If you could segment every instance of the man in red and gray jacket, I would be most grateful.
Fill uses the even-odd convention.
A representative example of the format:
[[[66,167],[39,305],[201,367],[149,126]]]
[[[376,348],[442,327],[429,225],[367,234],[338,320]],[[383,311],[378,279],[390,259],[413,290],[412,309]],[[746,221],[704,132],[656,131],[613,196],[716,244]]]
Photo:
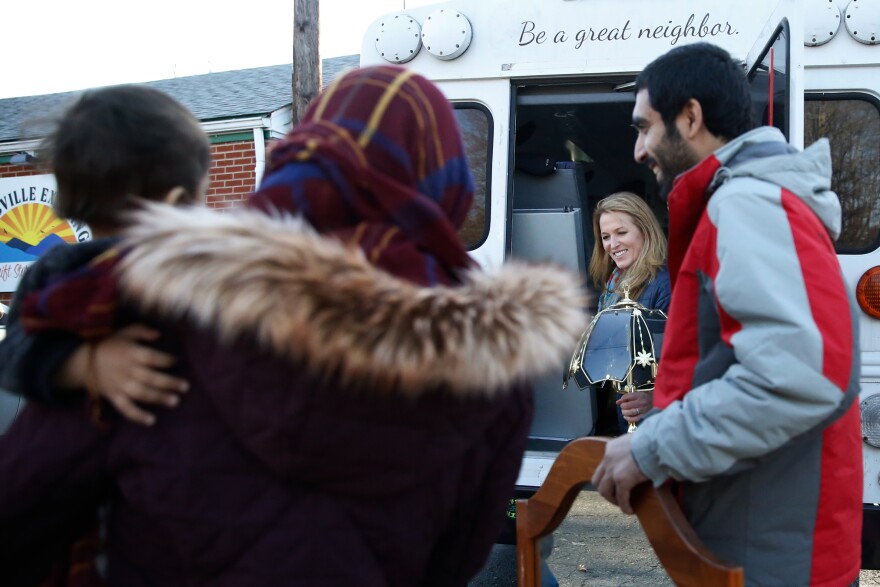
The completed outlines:
[[[831,165],[828,141],[823,139],[801,152],[790,146],[777,128],[752,128],[749,88],[739,65],[723,50],[705,43],[676,48],[649,64],[637,80],[633,122],[638,131],[634,158],[653,169],[669,204],[669,268],[673,291],[653,410],[635,433],[612,441],[592,481],[602,495],[631,514],[630,489],[638,483],[677,481],[684,513],[702,540],[716,555],[744,567],[747,586],[843,586],[855,580],[859,573],[862,496],[862,462],[858,400],[857,316],[849,298],[832,243],[841,229],[841,208],[836,194],[830,190]]]

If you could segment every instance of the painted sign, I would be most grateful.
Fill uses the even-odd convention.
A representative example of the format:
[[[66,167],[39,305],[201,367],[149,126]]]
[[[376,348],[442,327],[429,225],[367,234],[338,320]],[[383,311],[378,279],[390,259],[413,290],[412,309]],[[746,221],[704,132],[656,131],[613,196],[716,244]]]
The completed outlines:
[[[53,213],[52,206],[56,192],[56,184],[53,174],[0,179],[0,292],[11,292],[15,290],[26,269],[46,251],[55,246],[91,240],[91,233],[88,226],[59,218]]]
[[[781,0],[742,0],[738,2],[695,0],[679,0],[672,2],[644,0],[488,0],[478,3],[467,0],[454,0],[442,6],[460,11],[473,26],[473,40],[465,53],[453,61],[440,61],[423,50],[407,65],[434,80],[568,74],[637,72],[656,57],[674,47],[693,42],[709,42],[723,46],[737,58],[745,58],[775,7]],[[374,44],[383,21],[381,17],[369,27],[364,37],[361,55],[362,65],[385,62]],[[406,14],[422,25],[441,5],[408,8]]]

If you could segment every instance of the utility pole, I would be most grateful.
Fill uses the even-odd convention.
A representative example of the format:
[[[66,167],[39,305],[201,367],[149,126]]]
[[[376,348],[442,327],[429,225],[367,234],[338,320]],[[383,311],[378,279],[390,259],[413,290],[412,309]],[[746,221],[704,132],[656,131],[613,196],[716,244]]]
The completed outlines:
[[[294,0],[293,59],[292,96],[293,123],[295,124],[304,117],[309,103],[319,92],[321,88],[321,65],[319,53],[319,0]]]

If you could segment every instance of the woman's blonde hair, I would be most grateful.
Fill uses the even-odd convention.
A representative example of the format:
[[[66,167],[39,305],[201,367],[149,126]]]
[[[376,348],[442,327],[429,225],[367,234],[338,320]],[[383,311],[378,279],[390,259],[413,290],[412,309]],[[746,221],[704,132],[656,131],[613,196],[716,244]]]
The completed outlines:
[[[589,273],[597,287],[604,288],[608,279],[616,267],[610,255],[605,252],[601,238],[600,219],[603,214],[613,212],[627,214],[644,237],[644,244],[638,257],[626,271],[623,279],[618,282],[615,291],[622,296],[624,284],[629,287],[629,297],[635,301],[645,287],[655,276],[666,260],[667,244],[658,220],[645,201],[632,192],[616,192],[599,201],[592,218],[593,222],[594,245],[589,267]]]

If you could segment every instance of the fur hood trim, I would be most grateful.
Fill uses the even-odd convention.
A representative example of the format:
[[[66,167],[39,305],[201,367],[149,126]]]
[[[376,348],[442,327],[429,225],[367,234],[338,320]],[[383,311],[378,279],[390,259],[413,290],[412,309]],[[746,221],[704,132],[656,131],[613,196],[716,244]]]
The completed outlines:
[[[578,276],[555,266],[511,263],[490,272],[469,271],[462,287],[420,287],[373,267],[359,250],[318,234],[301,219],[272,217],[245,209],[226,214],[203,209],[153,205],[137,214],[125,237],[126,254],[120,266],[122,290],[144,309],[171,318],[187,317],[202,325],[212,325],[227,342],[241,336],[253,336],[263,347],[298,361],[305,361],[319,374],[380,389],[415,395],[426,389],[444,387],[464,395],[490,395],[524,379],[558,368],[560,377],[579,336],[588,324],[587,297]]]

